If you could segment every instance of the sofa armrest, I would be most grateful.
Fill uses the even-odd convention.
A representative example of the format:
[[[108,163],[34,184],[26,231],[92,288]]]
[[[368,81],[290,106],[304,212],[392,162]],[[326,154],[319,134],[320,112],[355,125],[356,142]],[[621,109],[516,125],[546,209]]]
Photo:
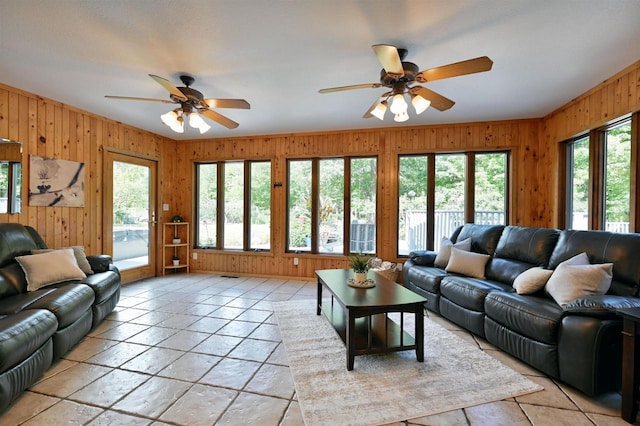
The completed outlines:
[[[415,265],[426,266],[434,266],[434,262],[437,255],[437,253],[433,251],[413,251],[409,253],[409,258]]]
[[[96,273],[105,272],[110,270],[110,266],[112,262],[112,257],[109,255],[88,255],[86,260],[88,260],[92,270]]]
[[[602,295],[598,296],[589,296],[577,299],[570,303],[563,306],[563,311],[568,314],[599,316],[606,316],[616,314],[617,309],[640,307],[640,298],[609,295]]]

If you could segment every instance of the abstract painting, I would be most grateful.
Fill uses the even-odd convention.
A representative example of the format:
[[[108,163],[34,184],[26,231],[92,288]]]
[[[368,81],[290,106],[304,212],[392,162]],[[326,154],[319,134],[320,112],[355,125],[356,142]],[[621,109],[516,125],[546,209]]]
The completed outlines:
[[[29,186],[29,206],[83,207],[84,207],[84,163],[38,156],[30,155]]]

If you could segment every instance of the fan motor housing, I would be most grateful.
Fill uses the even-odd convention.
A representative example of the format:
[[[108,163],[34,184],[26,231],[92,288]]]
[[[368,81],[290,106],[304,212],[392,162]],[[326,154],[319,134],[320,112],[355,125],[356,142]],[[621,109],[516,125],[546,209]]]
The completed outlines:
[[[380,81],[383,85],[387,86],[391,86],[397,82],[411,82],[415,80],[415,76],[419,73],[419,68],[416,64],[409,62],[402,62],[404,76],[397,78],[398,77],[387,73],[385,69],[382,69],[380,75]]]
[[[177,87],[189,101],[196,104],[200,102],[203,98],[203,94],[196,90],[189,87]],[[170,97],[174,102],[185,102],[171,94]]]

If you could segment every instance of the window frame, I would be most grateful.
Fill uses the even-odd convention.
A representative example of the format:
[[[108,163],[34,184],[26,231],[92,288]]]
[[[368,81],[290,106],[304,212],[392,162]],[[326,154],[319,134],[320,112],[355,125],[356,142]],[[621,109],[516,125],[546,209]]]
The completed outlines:
[[[572,174],[569,166],[570,156],[569,152],[570,144],[587,136],[589,137],[589,192],[588,211],[589,217],[588,230],[606,230],[606,150],[606,135],[608,131],[629,121],[631,130],[630,176],[629,225],[629,232],[640,232],[640,197],[637,190],[640,179],[640,174],[638,160],[640,140],[640,111],[619,117],[603,126],[593,129],[560,143],[560,183],[559,194],[560,204],[558,220],[559,227],[566,228],[570,222],[567,217],[571,212],[570,208],[572,201],[568,198],[573,194],[569,187],[572,183]]]
[[[236,252],[240,251],[247,252],[270,252],[273,247],[273,217],[270,217],[269,236],[269,249],[251,249],[251,188],[251,166],[255,163],[268,163],[270,170],[270,179],[269,186],[271,210],[273,206],[273,163],[271,159],[261,159],[243,160],[231,159],[233,160],[203,161],[194,162],[195,171],[194,200],[194,215],[193,240],[195,249],[214,250]],[[200,165],[216,164],[216,212],[224,212],[225,204],[225,164],[242,163],[243,167],[243,237],[242,248],[224,248],[224,236],[225,232],[224,221],[220,220],[220,214],[216,214],[216,233],[215,244],[211,246],[200,245],[200,203],[199,199],[200,185]]]
[[[379,182],[378,178],[380,167],[379,155],[358,155],[354,156],[329,156],[306,158],[286,158],[286,175],[287,189],[285,199],[285,215],[284,252],[290,254],[307,254],[325,256],[348,256],[355,253],[350,251],[351,233],[351,183],[352,179],[351,160],[356,159],[373,159],[376,163],[376,181],[375,185],[376,191],[375,209],[376,215],[374,249],[372,253],[366,252],[374,256],[377,250],[378,234],[378,226],[379,196],[377,192]],[[343,252],[328,252],[319,250],[320,238],[320,188],[319,184],[320,178],[320,164],[321,160],[343,160],[344,164],[343,197]],[[289,246],[291,225],[289,206],[290,198],[289,182],[291,181],[290,164],[297,161],[311,161],[311,195],[311,245],[309,250],[299,250]]]
[[[490,154],[505,154],[505,198],[504,209],[505,225],[509,225],[511,192],[511,149],[500,149],[496,150],[477,150],[469,151],[416,153],[398,154],[396,159],[397,163],[396,167],[399,174],[401,158],[416,157],[426,157],[427,165],[427,181],[426,246],[425,250],[434,250],[435,244],[435,211],[436,171],[436,157],[446,155],[465,155],[465,174],[464,219],[465,223],[473,223],[475,219],[475,155]],[[396,230],[396,258],[407,258],[409,254],[400,254],[399,230]],[[396,225],[400,223],[400,203],[396,205]],[[397,193],[400,194],[400,179],[398,179]]]

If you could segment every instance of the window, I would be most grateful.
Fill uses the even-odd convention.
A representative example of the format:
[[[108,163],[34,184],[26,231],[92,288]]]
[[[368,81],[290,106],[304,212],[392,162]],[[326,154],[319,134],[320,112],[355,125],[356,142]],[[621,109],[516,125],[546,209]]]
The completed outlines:
[[[427,246],[427,217],[428,159],[427,155],[418,155],[414,156],[400,156],[399,161],[399,187],[398,242],[398,255],[408,255],[411,250],[425,250]]]
[[[614,232],[629,232],[631,182],[630,177],[631,155],[631,119],[620,124],[607,128],[604,132],[605,156],[605,181],[604,190],[605,196],[604,211],[605,229]]]
[[[5,161],[0,161],[0,213],[20,213],[21,209],[21,162]]]
[[[436,155],[435,168],[435,202],[434,233],[434,250],[438,251],[441,239],[444,236],[449,237],[457,227],[465,223],[465,199],[466,165],[466,154],[456,154],[452,155],[446,154],[444,155]]]
[[[376,247],[376,221],[377,159],[373,157],[364,158],[332,158],[297,160],[289,160],[287,164],[288,175],[287,214],[287,250],[293,252],[304,252],[328,254],[375,253]],[[348,200],[347,206],[344,200]]]
[[[587,136],[572,141],[567,144],[567,167],[569,179],[567,183],[567,215],[566,222],[569,229],[587,230],[589,226],[589,208],[588,204],[589,198],[589,137]]]
[[[321,159],[319,162],[319,252],[324,253],[330,253],[337,249],[342,245],[344,230],[344,159]]]
[[[432,154],[399,156],[398,256],[404,256],[415,250],[439,249],[442,237],[449,237],[457,227],[471,221],[483,224],[506,224],[508,199],[508,152],[471,152],[455,154]]]
[[[633,134],[632,130],[634,120],[638,120],[638,113],[630,118],[626,118],[603,128],[594,130],[587,135],[565,142],[565,152],[566,160],[564,165],[565,185],[565,227],[572,229],[599,229],[614,232],[634,232],[636,219],[631,216],[631,207],[639,201],[632,187],[631,160],[633,156],[632,150],[637,149],[637,143],[632,143]]]
[[[230,162],[196,163],[196,175],[197,185],[196,220],[198,225],[196,231],[196,246],[202,248],[212,248],[238,250],[270,250],[271,165],[270,161],[228,161]]]
[[[491,225],[506,224],[507,159],[506,153],[477,153],[474,155],[475,161],[475,177],[474,182],[475,192],[474,199],[475,203],[474,214],[474,223]]]
[[[377,162],[375,158],[358,158],[350,160],[350,172],[351,177],[350,188],[350,205],[351,211],[350,234],[350,253],[375,253],[376,244],[375,240],[376,228],[376,214]]]

